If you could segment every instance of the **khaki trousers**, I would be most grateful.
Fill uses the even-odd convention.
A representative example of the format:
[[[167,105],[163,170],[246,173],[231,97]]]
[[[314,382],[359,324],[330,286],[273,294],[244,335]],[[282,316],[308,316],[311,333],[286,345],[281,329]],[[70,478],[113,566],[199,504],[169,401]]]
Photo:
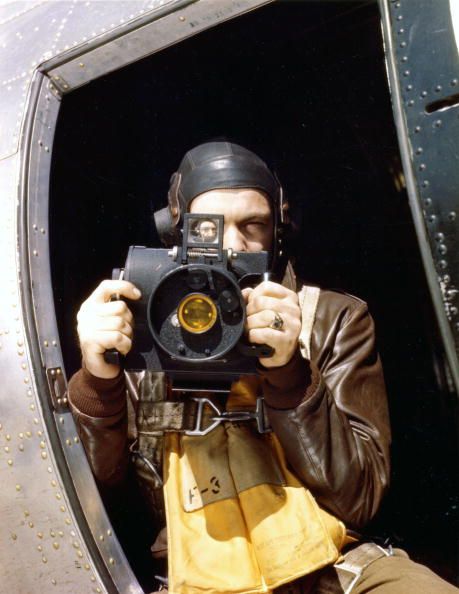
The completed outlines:
[[[352,552],[354,559],[348,565],[355,570],[353,579],[349,572],[331,567],[322,571],[318,579],[312,586],[308,594],[458,594],[459,589],[444,580],[435,574],[428,568],[409,559],[408,555],[402,549],[381,549],[375,545],[367,543],[354,548]],[[365,567],[365,550],[361,556],[363,568],[358,569],[359,551],[365,547],[372,555],[371,547],[375,548],[373,552],[374,559],[370,558],[368,563]],[[382,551],[379,557],[376,549]],[[347,558],[342,565],[346,566]]]

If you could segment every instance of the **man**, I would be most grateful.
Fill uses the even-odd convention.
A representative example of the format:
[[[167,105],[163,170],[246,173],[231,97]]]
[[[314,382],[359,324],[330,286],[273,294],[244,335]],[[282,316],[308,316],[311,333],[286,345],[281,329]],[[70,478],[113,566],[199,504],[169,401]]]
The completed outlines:
[[[380,361],[375,351],[373,324],[365,303],[349,295],[300,286],[285,259],[286,207],[280,185],[265,163],[255,154],[233,143],[206,143],[188,151],[171,181],[168,207],[156,216],[160,235],[170,244],[177,238],[185,212],[224,215],[224,247],[239,252],[270,251],[272,269],[283,278],[282,283],[267,281],[243,291],[247,316],[246,330],[249,342],[272,346],[273,356],[259,359],[257,374],[234,383],[226,404],[228,410],[251,407],[263,396],[272,433],[260,435],[252,425],[226,423],[204,437],[188,436],[157,423],[158,411],[169,397],[164,376],[147,372],[140,378],[124,377],[119,368],[104,361],[104,351],[114,348],[126,355],[131,348],[135,322],[126,302],[140,298],[138,289],[126,281],[104,281],[83,304],[78,315],[78,329],[84,366],[70,381],[69,397],[94,474],[102,485],[115,488],[124,477],[128,462],[126,380],[137,409],[135,455],[137,472],[156,519],[159,534],[151,550],[156,558],[168,557],[169,587],[173,593],[188,594],[202,592],[261,592],[284,587],[294,592],[412,593],[457,591],[425,568],[412,563],[403,552],[358,542],[358,532],[375,514],[388,484],[390,432],[385,391]],[[110,301],[115,293],[126,300]]]

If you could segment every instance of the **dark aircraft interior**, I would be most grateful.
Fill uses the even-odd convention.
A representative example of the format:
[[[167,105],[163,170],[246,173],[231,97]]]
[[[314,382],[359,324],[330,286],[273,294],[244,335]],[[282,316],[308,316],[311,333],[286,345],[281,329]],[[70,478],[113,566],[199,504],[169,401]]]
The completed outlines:
[[[275,168],[291,203],[298,232],[293,247],[297,272],[306,282],[343,290],[366,300],[375,319],[379,349],[384,366],[393,428],[393,484],[379,514],[367,529],[367,535],[406,549],[410,555],[454,583],[458,579],[457,518],[458,495],[457,398],[451,385],[417,243],[402,172],[386,74],[379,12],[377,2],[283,2],[269,5],[211,29],[80,88],[64,97],[54,141],[50,204],[50,244],[55,304],[67,377],[80,367],[75,317],[80,304],[103,278],[110,278],[112,268],[123,266],[129,245],[160,246],[152,221],[152,211],[165,206],[169,179],[186,150],[206,140],[225,137],[254,149]],[[110,513],[132,565],[145,589],[150,586],[149,534],[138,508],[128,501]]]

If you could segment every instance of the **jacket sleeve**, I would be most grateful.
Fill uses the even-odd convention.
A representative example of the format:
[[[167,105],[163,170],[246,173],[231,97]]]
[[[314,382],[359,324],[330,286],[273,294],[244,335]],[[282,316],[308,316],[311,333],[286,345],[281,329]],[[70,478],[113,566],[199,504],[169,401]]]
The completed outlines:
[[[93,473],[100,484],[104,486],[110,487],[121,483],[125,477],[128,463],[127,436],[127,409],[126,390],[124,374],[120,374],[116,379],[103,379],[92,376],[86,369],[81,369],[69,380],[68,394],[72,412]]]
[[[318,346],[312,352],[312,362],[300,358],[298,353],[284,368],[261,371],[270,422],[284,449],[289,463],[300,479],[311,491],[321,505],[352,528],[361,528],[375,515],[388,484],[390,468],[389,457],[390,430],[386,396],[381,364],[375,349],[374,325],[364,302],[347,298],[348,302],[344,309],[320,314],[314,339]]]

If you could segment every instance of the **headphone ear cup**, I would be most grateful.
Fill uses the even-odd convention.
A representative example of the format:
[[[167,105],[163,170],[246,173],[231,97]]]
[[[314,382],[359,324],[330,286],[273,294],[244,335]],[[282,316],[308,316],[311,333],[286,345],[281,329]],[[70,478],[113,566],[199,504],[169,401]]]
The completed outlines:
[[[180,233],[178,228],[174,223],[169,206],[153,213],[154,220],[157,232],[162,244],[166,247],[171,247],[179,242],[180,238]]]

